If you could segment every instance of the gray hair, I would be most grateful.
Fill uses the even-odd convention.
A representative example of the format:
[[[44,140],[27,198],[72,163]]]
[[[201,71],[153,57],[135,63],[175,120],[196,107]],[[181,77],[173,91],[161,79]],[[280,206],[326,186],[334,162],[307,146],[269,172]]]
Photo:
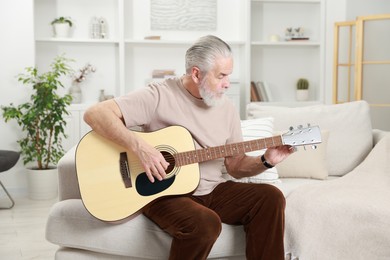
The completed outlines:
[[[230,46],[225,42],[219,38],[215,36],[211,35],[207,35],[202,37],[193,44],[187,51],[185,57],[185,65],[186,73],[189,74],[191,73],[191,69],[195,66],[199,68],[202,73],[207,73],[211,69],[214,64],[216,59],[220,57],[232,57],[232,51]]]

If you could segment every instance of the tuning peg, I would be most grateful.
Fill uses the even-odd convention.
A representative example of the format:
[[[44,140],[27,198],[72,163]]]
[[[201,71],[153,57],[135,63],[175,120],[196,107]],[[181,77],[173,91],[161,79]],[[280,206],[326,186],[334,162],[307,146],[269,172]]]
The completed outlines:
[[[310,147],[314,150],[317,149],[317,145],[313,145]]]
[[[302,125],[298,125],[297,127],[298,129],[302,129],[304,127]]]
[[[307,127],[310,128],[311,126],[311,124],[309,123],[307,123]]]
[[[290,126],[289,129],[290,131],[294,129],[293,126]]]

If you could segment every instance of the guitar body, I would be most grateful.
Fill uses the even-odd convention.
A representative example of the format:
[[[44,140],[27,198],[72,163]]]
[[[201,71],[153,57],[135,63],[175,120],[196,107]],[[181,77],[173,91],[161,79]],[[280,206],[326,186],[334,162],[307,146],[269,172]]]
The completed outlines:
[[[159,150],[170,164],[167,170],[168,177],[162,181],[155,180],[154,184],[149,181],[141,164],[136,155],[120,146],[102,137],[93,131],[86,134],[78,144],[76,152],[76,168],[82,201],[87,210],[95,217],[101,220],[110,222],[121,220],[135,213],[154,200],[163,196],[186,194],[195,190],[199,183],[200,175],[198,163],[180,166],[176,166],[172,154],[188,151],[195,150],[195,146],[191,135],[185,127],[172,126],[151,133],[135,132],[134,133]]]

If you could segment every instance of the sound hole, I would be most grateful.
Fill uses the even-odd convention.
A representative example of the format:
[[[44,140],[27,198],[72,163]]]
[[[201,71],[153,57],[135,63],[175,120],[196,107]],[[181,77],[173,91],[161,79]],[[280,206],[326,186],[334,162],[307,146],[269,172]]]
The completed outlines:
[[[136,189],[139,194],[143,196],[148,196],[156,194],[161,192],[165,190],[171,186],[174,182],[175,178],[175,174],[179,169],[175,167],[175,159],[171,153],[167,151],[161,151],[161,153],[165,159],[169,164],[168,168],[166,170],[167,177],[163,180],[158,182],[157,178],[154,183],[150,182],[145,172],[139,174],[136,179]]]
[[[175,173],[177,171],[173,171],[175,167],[175,159],[172,154],[168,153],[170,152],[162,151],[161,153],[165,159],[169,164],[169,165],[165,172],[166,172],[167,176],[166,178],[168,178],[172,177]]]

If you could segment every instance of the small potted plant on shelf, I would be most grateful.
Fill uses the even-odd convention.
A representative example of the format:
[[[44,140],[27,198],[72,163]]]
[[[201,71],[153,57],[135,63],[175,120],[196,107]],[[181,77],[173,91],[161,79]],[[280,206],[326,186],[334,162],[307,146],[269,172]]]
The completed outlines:
[[[297,82],[296,88],[297,86],[296,97],[297,101],[304,101],[308,100],[309,96],[309,84],[308,80],[304,78],[300,78]]]
[[[60,37],[58,38],[65,37],[69,37],[70,28],[73,26],[73,23],[70,17],[61,17],[63,16],[56,18],[51,22],[51,24],[53,27],[55,37]]]
[[[62,145],[62,138],[66,138],[65,130],[66,122],[65,116],[68,115],[67,109],[71,102],[71,95],[60,96],[57,92],[58,89],[64,87],[60,80],[62,76],[69,74],[72,70],[67,64],[70,60],[62,56],[58,56],[53,61],[48,72],[39,75],[37,68],[33,67],[29,67],[24,70],[27,72],[18,75],[18,81],[29,87],[32,87],[33,91],[28,101],[19,105],[10,104],[9,106],[1,106],[2,114],[6,123],[13,118],[20,127],[25,136],[18,140],[23,158],[28,174],[29,193],[31,199],[50,199],[57,196],[57,176],[56,165],[59,159],[63,156],[64,152]],[[49,186],[44,187],[45,183]]]

